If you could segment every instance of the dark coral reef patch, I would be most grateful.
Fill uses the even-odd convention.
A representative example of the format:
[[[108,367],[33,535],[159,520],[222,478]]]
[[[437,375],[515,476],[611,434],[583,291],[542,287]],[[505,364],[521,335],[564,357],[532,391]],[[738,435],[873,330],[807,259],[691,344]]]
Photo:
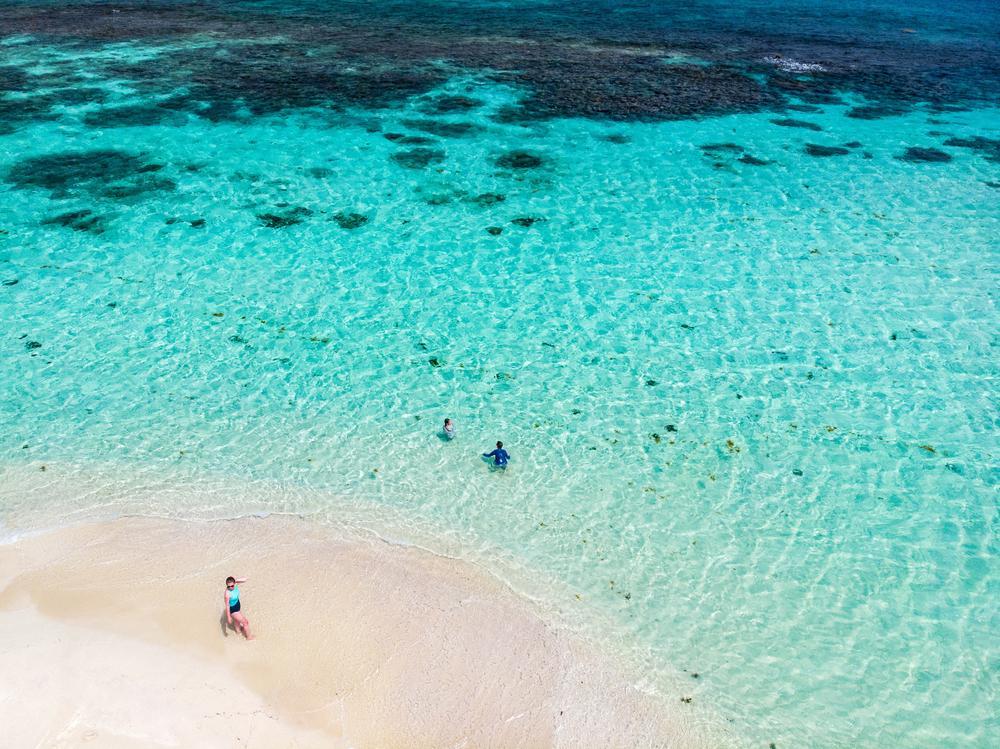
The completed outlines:
[[[480,129],[477,125],[467,122],[447,122],[430,119],[408,119],[401,122],[405,127],[441,137],[450,138],[456,138],[465,137],[476,133]]]
[[[877,104],[863,105],[851,108],[846,112],[846,116],[853,119],[870,120],[874,120],[906,114],[910,108],[900,103],[892,102],[882,104]]]
[[[409,169],[423,169],[430,165],[443,162],[445,158],[445,152],[439,149],[423,148],[418,147],[408,150],[399,152],[392,154],[391,159],[400,166]]]
[[[738,144],[729,142],[706,144],[699,146],[706,158],[713,160],[713,166],[717,169],[730,169],[730,163],[733,158],[740,163],[751,166],[767,166],[774,162],[759,158],[747,152],[744,147]]]
[[[976,136],[972,137],[964,138],[953,137],[944,141],[944,145],[954,147],[969,149],[978,152],[988,161],[995,163],[1000,163],[1000,139],[993,139],[982,136]]]
[[[466,96],[458,95],[441,95],[430,98],[421,104],[420,108],[423,113],[434,115],[442,115],[464,113],[478,108],[484,104],[481,100]]]
[[[466,202],[482,207],[490,207],[506,200],[506,196],[498,193],[483,193],[467,198],[466,197]]]
[[[21,189],[46,189],[55,197],[63,197],[72,191],[82,188],[98,195],[109,189],[108,185],[136,179],[142,180],[147,163],[142,156],[124,151],[109,149],[100,149],[88,151],[70,151],[26,158],[15,163],[6,174],[6,181]],[[161,185],[156,189],[162,189],[165,185]]]
[[[71,229],[80,232],[85,232],[99,235],[104,233],[106,229],[106,220],[102,217],[94,214],[88,209],[82,209],[53,216],[43,220],[41,224],[45,226],[58,226]]]
[[[839,146],[830,146],[808,143],[805,148],[805,151],[808,155],[816,157],[828,157],[846,155],[850,153],[850,149]]]
[[[341,211],[334,214],[333,219],[338,225],[342,229],[352,230],[360,227],[368,222],[368,216],[362,213]]]
[[[737,159],[741,163],[753,166],[766,166],[771,164],[772,162],[768,160],[761,159],[750,154],[743,154]]]
[[[499,168],[516,170],[531,169],[540,167],[543,163],[542,158],[536,154],[522,150],[513,150],[499,156],[494,162]]]
[[[896,156],[898,160],[910,162],[939,163],[944,163],[952,160],[951,155],[939,149],[927,147],[908,147],[903,154]]]
[[[807,121],[790,118],[783,118],[779,119],[772,119],[771,123],[779,126],[792,128],[807,129],[813,131],[822,131],[823,128],[817,124]]]
[[[302,223],[305,217],[311,216],[313,212],[311,209],[299,206],[288,210],[283,210],[279,212],[268,212],[257,214],[258,221],[265,227],[273,229],[280,229]]]
[[[432,93],[459,71],[512,85],[524,94],[515,104],[487,116],[509,123],[574,116],[616,121],[654,121],[764,111],[803,111],[821,105],[842,104],[852,93],[866,102],[849,110],[848,117],[874,119],[902,113],[925,101],[932,111],[954,111],[975,102],[995,102],[1000,91],[1000,69],[993,40],[984,30],[970,30],[974,44],[951,33],[900,40],[867,31],[896,23],[895,18],[876,8],[852,9],[822,19],[814,28],[806,16],[775,17],[766,4],[749,8],[739,24],[721,10],[716,23],[695,22],[684,4],[636,3],[617,6],[613,19],[594,2],[484,7],[480,4],[449,4],[447,14],[424,3],[283,3],[277,11],[268,4],[143,3],[125,0],[113,3],[6,3],[0,10],[0,28],[7,34],[44,38],[46,43],[88,47],[133,42],[158,46],[156,63],[127,56],[96,57],[94,72],[126,83],[142,95],[176,96],[150,108],[93,115],[108,124],[165,117],[157,108],[188,112],[216,122],[307,107],[340,110],[394,106],[416,98],[416,110],[428,116],[463,114],[485,105],[472,95]],[[0,90],[23,92],[32,89],[31,75],[9,64],[0,77]],[[677,62],[677,49],[693,50],[699,62]],[[37,116],[51,116],[51,103],[37,102]],[[0,112],[0,129],[12,126]],[[439,137],[461,137],[456,129]]]
[[[714,156],[720,154],[741,154],[744,150],[743,146],[735,143],[726,142],[724,143],[719,143],[705,144],[698,147],[706,154]]]

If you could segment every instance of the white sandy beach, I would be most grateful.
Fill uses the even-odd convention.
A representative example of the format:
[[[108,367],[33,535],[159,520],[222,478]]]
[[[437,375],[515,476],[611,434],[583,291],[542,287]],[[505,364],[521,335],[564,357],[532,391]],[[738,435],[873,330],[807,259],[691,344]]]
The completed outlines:
[[[127,519],[57,530],[0,547],[0,721],[8,747],[407,747],[686,747],[707,745],[704,723],[686,706],[642,693],[609,658],[542,620],[529,604],[476,566],[379,541],[337,538],[307,522],[283,517],[206,523]],[[250,578],[241,588],[245,611],[258,638],[250,643],[223,627],[222,592],[228,573]]]

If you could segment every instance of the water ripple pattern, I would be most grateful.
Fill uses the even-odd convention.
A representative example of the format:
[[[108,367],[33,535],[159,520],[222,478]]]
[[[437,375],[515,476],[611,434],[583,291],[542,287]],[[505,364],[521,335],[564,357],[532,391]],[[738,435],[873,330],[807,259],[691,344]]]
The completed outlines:
[[[336,33],[316,4],[247,4],[242,13],[211,3],[185,10],[123,6],[118,26],[108,6],[5,5],[2,10],[3,97],[0,101],[0,524],[9,533],[124,512],[196,519],[289,511],[332,523],[385,511],[405,539],[523,568],[537,597],[549,586],[604,623],[589,633],[639,653],[652,686],[668,672],[688,679],[680,698],[712,706],[750,746],[989,746],[998,733],[997,382],[1000,143],[995,47],[975,36],[978,2],[947,11],[882,9],[855,61],[845,60],[843,18],[824,37],[814,3],[783,5],[807,35],[785,18],[768,34],[744,34],[774,2],[710,17],[719,5],[700,2],[667,33],[626,4],[600,40],[593,15],[542,2],[521,4],[539,24],[575,17],[559,40],[514,24],[507,39],[484,26],[510,12],[494,9],[459,41],[453,25],[433,26],[446,4],[383,5],[404,31],[391,39],[357,34],[369,11],[343,4],[352,35]],[[479,456],[500,438],[512,454],[510,469],[494,472]],[[175,487],[229,481],[248,490],[183,491]],[[457,422],[456,440],[439,434],[445,415]]]

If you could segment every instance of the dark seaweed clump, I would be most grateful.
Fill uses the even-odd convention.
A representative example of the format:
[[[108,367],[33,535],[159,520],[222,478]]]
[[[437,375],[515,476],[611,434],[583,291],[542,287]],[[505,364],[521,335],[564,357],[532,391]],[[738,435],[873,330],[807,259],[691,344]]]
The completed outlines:
[[[47,226],[59,226],[82,232],[86,232],[98,235],[103,234],[106,229],[106,223],[104,218],[94,214],[88,208],[57,215],[43,220],[41,224]]]
[[[986,160],[995,163],[1000,163],[1000,140],[988,138],[983,136],[975,136],[968,138],[950,138],[944,141],[944,145],[954,147],[969,149],[979,152]]]
[[[761,159],[749,154],[744,154],[739,157],[738,161],[744,164],[755,166],[766,166],[771,164],[772,162],[767,160]]]
[[[433,97],[421,105],[420,110],[427,114],[438,115],[460,113],[468,112],[481,106],[482,102],[477,99],[465,96],[457,95],[442,95]]]
[[[814,131],[822,131],[823,128],[817,124],[807,121],[790,118],[786,118],[782,119],[772,119],[770,123],[784,127],[806,129]]]
[[[441,137],[452,138],[466,137],[477,132],[479,128],[475,124],[467,122],[446,122],[429,119],[408,119],[401,122],[405,127]]]
[[[483,193],[467,198],[465,201],[481,207],[487,207],[495,205],[506,200],[506,196],[498,193]]]
[[[110,189],[106,185],[131,180],[142,179],[143,169],[147,166],[141,156],[123,151],[105,149],[88,151],[72,151],[27,158],[16,163],[7,173],[6,180],[18,188],[46,189],[55,197],[61,197],[76,189],[85,189],[99,194]],[[161,189],[166,186],[161,184],[155,189]]]
[[[738,154],[743,152],[744,148],[738,144],[728,142],[724,143],[705,144],[698,147],[706,154],[714,156],[720,154]]]
[[[895,157],[899,160],[910,162],[943,163],[951,161],[952,157],[947,153],[936,148],[916,147],[908,147],[904,153]]]
[[[92,151],[71,151],[27,158],[16,163],[7,173],[6,180],[17,188],[48,190],[51,197],[57,199],[69,197],[80,190],[93,198],[128,202],[145,199],[152,194],[171,191],[177,186],[174,181],[154,174],[162,165],[145,162],[141,156],[123,151],[104,149]]]
[[[436,206],[446,205],[452,203],[455,198],[455,193],[444,192],[446,193],[431,194],[424,198],[424,201],[427,205]]]
[[[401,133],[392,132],[384,134],[383,138],[401,145],[431,145],[437,142],[435,139],[425,136],[406,135]]]
[[[363,214],[355,212],[338,212],[333,216],[333,220],[343,229],[351,230],[358,228],[368,222],[368,217]]]
[[[443,150],[427,148],[414,148],[409,150],[395,153],[391,156],[392,160],[402,167],[410,169],[423,169],[430,165],[443,162],[445,158],[445,153]]]
[[[809,143],[805,148],[805,152],[809,155],[816,157],[827,157],[845,155],[849,154],[850,150],[846,148],[838,146],[827,146]]]
[[[909,107],[899,103],[893,102],[880,104],[864,105],[852,108],[846,112],[846,116],[850,118],[865,120],[873,120],[896,116],[900,116],[909,112]]]
[[[203,228],[207,225],[207,221],[202,218],[198,218],[194,219],[186,219],[186,221],[192,228]],[[165,218],[164,222],[168,225],[175,225],[185,220],[179,217],[174,216]]]
[[[740,163],[751,166],[764,166],[771,165],[771,161],[761,159],[745,152],[744,147],[738,144],[729,142],[704,144],[699,147],[707,158],[715,160],[713,166],[719,169],[724,169],[728,167],[728,161],[734,157]]]
[[[396,141],[399,145],[422,146],[431,146],[439,142],[433,138],[427,136],[411,135],[407,135]]]
[[[521,150],[514,150],[504,154],[497,158],[495,162],[497,166],[506,169],[514,169],[518,170],[527,169],[532,169],[540,167],[543,162],[542,158],[535,154]]]
[[[290,210],[279,213],[274,213],[270,212],[257,214],[257,218],[263,226],[273,229],[285,228],[291,226],[301,223],[305,217],[312,215],[313,211],[305,207],[297,207]]]
[[[31,97],[26,99],[8,100],[0,99],[0,136],[16,132],[19,128],[37,121],[55,120],[57,116],[49,111],[51,104],[47,97]]]
[[[257,218],[265,227],[273,229],[284,228],[301,223],[302,219],[294,216],[266,213],[261,214],[257,214]]]

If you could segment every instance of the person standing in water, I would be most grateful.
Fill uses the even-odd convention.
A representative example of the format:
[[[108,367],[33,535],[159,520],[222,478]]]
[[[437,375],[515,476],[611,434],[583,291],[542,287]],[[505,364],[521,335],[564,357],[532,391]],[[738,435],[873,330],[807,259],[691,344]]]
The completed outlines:
[[[510,457],[507,451],[503,449],[503,443],[497,440],[496,449],[488,453],[484,453],[482,457],[492,457],[494,460],[494,467],[502,468],[506,468]]]
[[[455,439],[456,434],[456,430],[454,424],[450,418],[445,418],[444,421],[443,430],[445,437],[449,440]]]
[[[235,578],[231,576],[226,578],[226,590],[224,594],[226,609],[227,623],[238,631],[242,633],[247,640],[251,640],[255,638],[250,632],[248,619],[241,613],[240,594],[238,584],[246,582],[246,578]]]

